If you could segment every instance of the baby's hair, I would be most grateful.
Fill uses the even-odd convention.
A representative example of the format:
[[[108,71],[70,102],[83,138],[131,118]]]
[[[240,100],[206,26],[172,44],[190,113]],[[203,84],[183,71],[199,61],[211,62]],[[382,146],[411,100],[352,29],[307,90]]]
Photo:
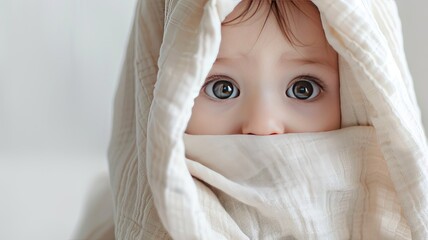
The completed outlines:
[[[243,2],[246,2],[246,6],[240,14],[234,18],[230,20],[223,22],[223,25],[228,25],[235,24],[241,22],[246,21],[255,15],[260,8],[263,2],[268,2],[270,5],[270,9],[266,17],[265,22],[261,30],[262,31],[271,12],[273,13],[277,21],[279,27],[285,38],[293,45],[299,45],[303,44],[296,38],[290,27],[293,21],[291,8],[294,8],[306,15],[307,15],[302,9],[302,4],[306,4],[310,3],[312,5],[316,8],[316,7],[311,1],[307,0],[243,0]],[[237,23],[236,21],[239,19]]]

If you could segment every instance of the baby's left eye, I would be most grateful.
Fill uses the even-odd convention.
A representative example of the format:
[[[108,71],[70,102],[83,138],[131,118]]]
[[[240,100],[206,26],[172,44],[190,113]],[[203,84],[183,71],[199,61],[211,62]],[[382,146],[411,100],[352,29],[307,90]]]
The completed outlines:
[[[320,85],[313,80],[311,80],[307,77],[303,77],[299,79],[301,80],[296,81],[286,90],[286,94],[288,97],[297,99],[302,100],[309,100],[314,98],[318,96],[321,90],[321,89]]]

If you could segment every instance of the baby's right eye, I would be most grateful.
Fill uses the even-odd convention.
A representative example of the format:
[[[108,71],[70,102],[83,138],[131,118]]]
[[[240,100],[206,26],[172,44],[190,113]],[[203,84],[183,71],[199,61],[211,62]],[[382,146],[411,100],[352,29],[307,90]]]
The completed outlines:
[[[204,88],[204,92],[210,97],[214,98],[215,99],[228,99],[235,98],[239,96],[240,92],[237,86],[231,81],[222,79],[223,80],[213,80],[207,83]]]

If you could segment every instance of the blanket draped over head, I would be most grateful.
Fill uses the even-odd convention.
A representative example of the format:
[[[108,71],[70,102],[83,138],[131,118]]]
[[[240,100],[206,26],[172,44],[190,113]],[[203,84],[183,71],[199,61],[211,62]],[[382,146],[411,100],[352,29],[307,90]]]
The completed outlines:
[[[287,134],[271,136],[230,135],[204,136],[184,134],[194,102],[219,50],[221,38],[221,23],[240,1],[236,0],[139,0],[124,66],[115,101],[114,125],[109,151],[110,179],[114,198],[115,234],[117,239],[369,239],[428,239],[428,150],[411,79],[404,54],[400,23],[395,2],[391,0],[312,0],[320,12],[323,27],[328,41],[339,54],[342,129],[328,132]]]

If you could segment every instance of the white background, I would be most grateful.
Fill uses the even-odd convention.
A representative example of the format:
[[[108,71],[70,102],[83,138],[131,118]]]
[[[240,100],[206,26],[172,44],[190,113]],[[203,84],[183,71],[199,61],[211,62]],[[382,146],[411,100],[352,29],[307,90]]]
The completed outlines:
[[[113,96],[120,72],[136,0],[0,0],[0,239],[69,239],[82,211],[82,204],[94,176],[107,170],[106,152],[111,126]],[[424,27],[428,22],[428,1],[408,0],[397,0],[402,19],[405,44],[410,69],[412,73],[425,127],[428,128],[428,82],[426,78],[428,47],[428,28]]]
[[[135,0],[0,0],[0,239],[12,240],[16,239],[57,240],[70,239],[81,214],[85,197],[98,174],[107,171],[106,152],[111,126],[113,98],[123,59],[134,11]]]

